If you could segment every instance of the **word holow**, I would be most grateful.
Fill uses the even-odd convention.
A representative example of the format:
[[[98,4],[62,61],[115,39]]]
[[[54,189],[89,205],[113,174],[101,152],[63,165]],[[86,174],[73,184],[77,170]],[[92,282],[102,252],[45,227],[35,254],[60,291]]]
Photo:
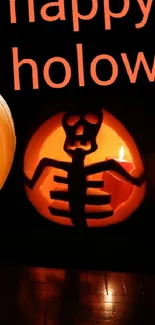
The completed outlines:
[[[107,86],[112,85],[116,81],[119,74],[119,66],[115,59],[111,55],[105,54],[100,54],[94,58],[90,64],[90,76],[94,83],[100,86]],[[70,64],[65,58],[56,56],[49,59],[45,64],[43,68],[43,76],[46,83],[49,87],[58,89],[66,87],[70,83],[72,76],[72,71],[73,69]],[[143,52],[138,52],[138,53],[135,59],[135,63],[130,63],[127,53],[120,53],[121,59],[129,79],[130,83],[136,83],[140,69],[143,69],[147,77],[150,82],[155,82],[155,55],[151,69],[149,66]],[[13,55],[13,62],[14,84],[14,90],[21,90],[20,70],[25,64],[31,68],[32,82],[32,89],[39,89],[39,71],[37,63],[32,59],[26,58],[19,61],[19,52],[17,47],[12,47]],[[81,43],[76,45],[77,70],[78,82],[79,87],[86,87],[86,74],[84,62],[84,57],[83,46]],[[61,82],[57,83],[51,78],[55,79],[55,74],[56,73],[52,74],[52,69],[53,65],[61,65],[64,71],[62,74],[62,78]],[[105,73],[107,78],[106,69],[104,75],[104,69],[100,69],[100,73],[98,76],[99,66],[102,61],[111,67],[111,72],[109,78],[105,81]],[[104,77],[101,80],[101,75]]]

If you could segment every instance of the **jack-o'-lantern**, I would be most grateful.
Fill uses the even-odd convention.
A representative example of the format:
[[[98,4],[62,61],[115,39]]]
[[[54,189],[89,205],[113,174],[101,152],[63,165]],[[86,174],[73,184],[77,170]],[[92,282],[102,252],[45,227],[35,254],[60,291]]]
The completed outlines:
[[[0,189],[2,188],[6,180],[11,169],[14,158],[15,151],[16,145],[16,138],[15,133],[14,124],[10,110],[6,102],[2,96],[0,96]]]
[[[102,227],[118,223],[128,218],[139,206],[143,200],[145,193],[145,182],[143,162],[136,144],[131,136],[122,124],[112,115],[105,110],[93,113],[81,113],[78,115],[70,112],[60,113],[46,121],[36,132],[32,137],[26,149],[24,160],[24,179],[26,192],[29,199],[33,205],[41,215],[50,220],[61,225],[74,226],[78,228],[93,227]]]

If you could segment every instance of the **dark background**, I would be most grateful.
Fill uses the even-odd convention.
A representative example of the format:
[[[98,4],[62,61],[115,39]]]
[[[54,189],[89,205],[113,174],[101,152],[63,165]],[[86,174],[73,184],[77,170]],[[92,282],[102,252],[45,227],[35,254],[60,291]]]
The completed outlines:
[[[154,270],[154,217],[155,213],[154,202],[154,185],[155,174],[153,157],[155,153],[155,137],[154,82],[150,83],[142,67],[139,72],[136,84],[131,84],[121,59],[120,53],[126,52],[133,68],[139,51],[143,51],[151,69],[155,51],[154,38],[155,34],[154,11],[153,5],[147,24],[141,29],[135,29],[135,23],[141,22],[142,14],[136,0],[132,1],[128,15],[121,19],[112,19],[112,31],[104,31],[103,1],[99,1],[99,10],[95,18],[89,21],[80,22],[80,32],[73,33],[71,10],[71,1],[66,1],[66,21],[59,21],[51,23],[43,21],[39,13],[42,5],[49,1],[35,0],[36,16],[36,23],[28,24],[27,1],[17,1],[17,16],[18,24],[10,25],[9,0],[1,0],[0,12],[1,47],[0,56],[0,92],[9,105],[14,119],[17,138],[17,148],[14,162],[11,172],[3,189],[0,194],[1,211],[0,228],[0,256],[3,261],[49,266],[73,266],[85,268],[99,268],[133,270]],[[26,146],[30,138],[35,131],[44,121],[57,112],[79,106],[82,111],[85,106],[94,109],[104,107],[116,116],[127,128],[131,133],[137,144],[144,160],[147,172],[147,194],[142,206],[124,223],[105,229],[90,229],[79,235],[75,230],[66,228],[53,224],[37,214],[35,210],[28,201],[24,191],[22,173],[23,157]],[[91,62],[95,56],[106,53],[113,56],[119,65],[119,76],[113,85],[105,87],[98,86],[91,80],[89,71]],[[72,68],[72,78],[67,87],[58,90],[50,88],[43,79],[43,67],[46,61],[53,56],[62,56],[69,62]],[[30,67],[24,66],[20,69],[21,83],[21,91],[14,91],[13,74],[12,47],[19,47],[19,59],[30,58],[34,59],[37,63],[39,71],[39,90],[32,90],[31,71]],[[86,87],[78,88],[77,74],[76,43],[83,43],[84,55]],[[52,71],[52,79],[56,82],[60,82],[63,77],[63,70],[56,64]],[[99,66],[99,77],[107,79],[110,75],[109,65],[104,63]],[[80,1],[79,2],[79,11],[84,14],[89,13],[91,1]],[[122,9],[122,1],[111,1],[111,9],[117,13]],[[51,9],[51,14],[56,14],[56,9]]]

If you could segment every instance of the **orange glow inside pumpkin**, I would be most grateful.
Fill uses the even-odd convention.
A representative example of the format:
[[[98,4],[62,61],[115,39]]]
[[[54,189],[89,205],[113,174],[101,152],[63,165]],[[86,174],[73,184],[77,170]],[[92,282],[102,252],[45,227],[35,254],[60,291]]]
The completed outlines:
[[[124,169],[127,166],[128,171],[134,176],[139,177],[144,170],[143,164],[137,147],[132,137],[121,123],[113,116],[105,110],[103,110],[103,121],[97,137],[97,141],[98,149],[94,152],[85,157],[85,166],[112,158],[120,161],[120,163],[124,163]],[[63,149],[66,135],[61,125],[62,117],[64,113],[60,113],[47,121],[38,129],[31,139],[26,150],[24,160],[24,171],[27,177],[32,178],[36,168],[42,158],[46,157],[58,160],[71,162],[71,158]],[[112,200],[111,205],[114,210],[113,216],[103,219],[88,219],[86,224],[90,227],[99,227],[106,226],[117,223],[124,220],[129,217],[134,210],[139,206],[143,199],[145,194],[145,183],[139,188],[134,186],[119,179],[118,174],[116,178],[115,172],[105,172],[89,176],[89,180],[104,180],[104,188],[100,189],[100,190],[111,194]],[[64,225],[72,226],[72,221],[68,218],[51,215],[49,211],[49,206],[53,205],[54,206],[60,206],[67,210],[69,209],[69,203],[61,201],[56,202],[51,200],[50,195],[50,191],[58,188],[67,190],[67,185],[54,183],[54,175],[67,177],[67,172],[50,167],[46,167],[32,190],[26,187],[28,198],[41,215],[57,223]]]

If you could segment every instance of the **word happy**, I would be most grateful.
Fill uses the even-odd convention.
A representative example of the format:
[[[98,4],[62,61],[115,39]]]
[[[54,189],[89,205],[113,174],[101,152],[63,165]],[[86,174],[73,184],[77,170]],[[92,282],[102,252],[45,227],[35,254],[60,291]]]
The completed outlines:
[[[59,56],[51,57],[44,65],[42,72],[45,82],[49,87],[58,89],[63,88],[68,85],[71,80],[73,72],[73,68],[69,62],[65,58],[61,57],[61,52]],[[103,53],[96,56],[90,63],[89,75],[94,83],[100,86],[107,86],[111,85],[116,81],[119,74],[119,66],[114,57],[106,53]],[[151,67],[150,68],[143,52],[138,52],[135,57],[134,65],[131,63],[127,53],[120,53],[121,60],[125,70],[131,83],[136,83],[139,71],[142,67],[150,83],[155,81],[155,57]],[[14,90],[20,90],[21,88],[20,71],[22,66],[26,65],[30,67],[32,73],[30,77],[32,82],[32,89],[39,89],[39,77],[40,73],[37,62],[31,58],[19,58],[19,51],[18,47],[12,47],[13,62],[14,84]],[[89,12],[85,15],[80,13],[79,6],[79,0],[70,0],[71,6],[73,32],[77,34],[80,30],[80,22],[85,20],[85,25],[97,15],[99,8],[99,0],[89,0]],[[49,23],[54,23],[56,21],[67,21],[66,14],[65,0],[58,0],[60,1],[49,2],[43,5],[40,9],[40,15],[43,20]],[[114,0],[103,0],[103,28],[105,31],[112,30],[112,22],[127,16],[131,5],[131,0],[127,0],[122,0],[122,10],[116,13],[112,12],[111,6]],[[75,45],[76,47],[77,74],[78,78],[78,86],[82,87],[86,86],[86,74],[84,62],[84,45],[81,43]],[[133,24],[136,29],[142,28],[147,24],[150,14],[152,8],[153,0],[132,0],[136,2],[138,6],[141,19]],[[35,0],[27,0],[28,23],[36,23]],[[10,20],[11,24],[17,24],[19,18],[17,12],[17,0],[10,0]],[[52,70],[53,65],[59,65],[63,67],[62,71],[61,81],[56,83],[53,79]],[[104,69],[102,74],[98,75],[98,66],[101,61],[112,68],[109,76],[105,78],[104,73]],[[54,15],[49,15],[49,8],[56,8],[58,12]]]

